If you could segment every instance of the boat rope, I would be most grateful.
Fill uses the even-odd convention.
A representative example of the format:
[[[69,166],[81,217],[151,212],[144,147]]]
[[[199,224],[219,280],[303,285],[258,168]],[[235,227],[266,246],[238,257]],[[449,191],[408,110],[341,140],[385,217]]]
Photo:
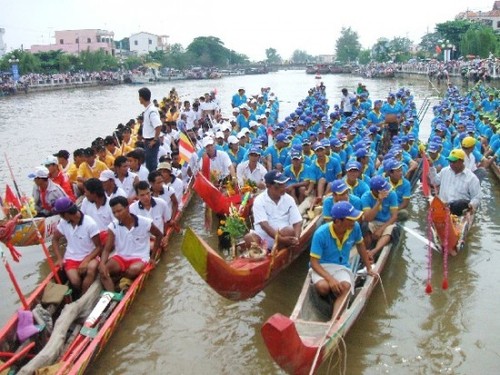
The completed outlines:
[[[430,208],[428,212],[427,219],[427,235],[428,243],[427,247],[428,251],[427,278],[427,282],[426,286],[425,291],[428,294],[432,293],[432,287],[431,283],[432,273],[432,246],[431,246],[433,241],[432,226],[432,208]]]
[[[448,207],[446,207],[445,226],[445,237],[443,247],[443,274],[442,289],[446,290],[447,288],[448,290],[448,263],[449,243],[448,239],[450,231],[450,224],[451,216],[450,211]]]

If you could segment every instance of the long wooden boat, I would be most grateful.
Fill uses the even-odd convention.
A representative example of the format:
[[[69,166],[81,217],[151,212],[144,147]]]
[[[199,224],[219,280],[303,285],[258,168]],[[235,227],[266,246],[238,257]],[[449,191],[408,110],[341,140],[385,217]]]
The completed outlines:
[[[308,248],[315,230],[322,223],[322,215],[317,215],[310,219],[305,219],[298,245],[293,247],[277,249],[277,251],[258,259],[239,256],[234,259],[227,261],[214,249],[190,228],[186,230],[182,245],[183,253],[196,271],[210,287],[222,296],[234,301],[244,300],[252,297],[264,289],[266,285],[295,260],[302,252]]]
[[[50,242],[61,216],[58,215],[48,217],[29,219],[23,219],[19,220],[16,226],[15,231],[11,239],[12,244],[19,247],[26,246],[31,246],[40,244],[35,226],[36,225],[45,242]]]
[[[460,217],[450,214],[449,208],[446,205],[438,196],[435,196],[430,203],[430,213],[432,224],[432,228],[434,239],[437,244],[440,251],[443,251],[445,245],[449,250],[451,255],[455,255],[464,248],[467,235],[474,221],[474,215],[471,211],[467,211]]]
[[[349,300],[345,309],[332,320],[333,301],[329,301],[319,296],[311,280],[311,272],[308,273],[297,302],[290,317],[278,313],[270,317],[261,328],[261,333],[270,354],[277,364],[289,374],[309,374],[314,372],[336,349],[355,322],[359,318],[380,278],[366,275],[366,271],[360,270],[361,265],[355,262],[353,269],[355,275],[355,293]],[[393,241],[382,249],[378,258],[372,266],[373,270],[379,274],[382,272],[391,252],[396,250],[400,244],[399,229],[395,227]]]
[[[490,164],[490,168],[493,174],[497,179],[500,183],[500,167],[495,161]]]
[[[61,355],[54,365],[51,373],[64,374],[83,374],[91,362],[102,350],[123,317],[142,288],[153,267],[146,267],[145,271],[135,279],[122,295],[120,299],[107,305],[96,325],[89,332],[84,325],[81,330],[73,333],[71,341],[67,342]],[[16,331],[18,323],[18,314],[16,313],[0,331],[0,359],[10,359],[11,370],[15,373],[23,366],[29,366],[29,361],[36,359],[36,355],[42,351],[45,345],[49,343],[51,338],[46,337],[42,339],[35,335],[34,344],[28,344],[29,349],[25,350],[17,338]],[[41,302],[48,285],[56,285],[54,281],[54,274],[50,273],[45,279],[27,299],[29,311],[33,309],[35,305]],[[192,196],[192,179],[182,198],[182,208],[186,208]],[[59,312],[68,302],[65,297],[55,308],[56,312],[53,317],[57,319]],[[167,230],[166,236],[170,237],[176,230],[172,227]],[[152,255],[157,263],[161,256],[161,251]],[[181,219],[183,211],[179,210],[176,216],[176,223]],[[102,300],[97,297],[97,304]],[[87,293],[80,298],[85,298]]]

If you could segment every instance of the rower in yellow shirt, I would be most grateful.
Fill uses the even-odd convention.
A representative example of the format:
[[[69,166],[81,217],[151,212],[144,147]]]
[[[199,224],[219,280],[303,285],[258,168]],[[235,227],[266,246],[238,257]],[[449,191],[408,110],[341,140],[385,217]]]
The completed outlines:
[[[97,159],[95,150],[90,147],[85,149],[84,153],[85,161],[81,163],[78,169],[77,178],[78,187],[81,192],[83,192],[83,184],[87,179],[92,178],[99,178],[102,171],[109,169],[105,163]]]

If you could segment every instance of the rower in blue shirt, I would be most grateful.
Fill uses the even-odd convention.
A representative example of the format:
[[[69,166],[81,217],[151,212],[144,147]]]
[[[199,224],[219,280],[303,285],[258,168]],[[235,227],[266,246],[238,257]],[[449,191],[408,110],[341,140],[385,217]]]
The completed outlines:
[[[331,210],[334,204],[341,201],[347,201],[353,205],[357,210],[362,210],[362,204],[360,198],[350,193],[350,190],[343,179],[337,179],[331,183],[331,193],[324,197],[323,202],[323,217],[324,221],[331,221]]]

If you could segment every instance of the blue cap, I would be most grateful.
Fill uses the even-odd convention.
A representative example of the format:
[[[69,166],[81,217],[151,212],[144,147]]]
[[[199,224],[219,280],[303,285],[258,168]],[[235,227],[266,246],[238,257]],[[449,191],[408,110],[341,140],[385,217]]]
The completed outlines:
[[[377,175],[370,180],[370,188],[373,190],[379,191],[384,190],[388,190],[390,187],[388,182],[383,176]]]
[[[258,147],[252,146],[249,150],[249,154],[256,154],[261,155],[261,149]]]
[[[281,133],[277,135],[275,139],[276,139],[277,142],[281,141],[282,142],[286,141],[286,135],[282,133]]]
[[[270,185],[275,184],[282,184],[286,183],[289,179],[283,174],[279,171],[277,170],[273,170],[265,174],[264,179],[265,179],[265,183]]]
[[[313,150],[315,151],[319,149],[323,149],[325,148],[323,144],[321,142],[317,141],[313,144]]]
[[[332,219],[343,219],[358,220],[362,216],[362,212],[356,209],[352,204],[347,201],[342,201],[334,204],[331,210],[331,215]]]
[[[361,170],[361,163],[358,163],[360,162],[353,160],[349,160],[351,161],[348,161],[345,167],[346,171],[353,170],[351,169]]]
[[[331,191],[336,194],[341,194],[345,192],[345,191],[349,189],[345,182],[341,179],[336,179],[338,180],[334,180],[331,184]]]
[[[328,139],[324,138],[320,141],[322,145],[326,148],[326,147],[330,147],[330,143]]]
[[[428,146],[427,151],[430,152],[438,152],[438,151],[440,147],[441,146],[434,142],[432,142],[428,144]]]
[[[340,147],[342,146],[342,142],[337,138],[334,138],[330,140],[330,146],[333,147]]]
[[[355,135],[358,133],[358,130],[356,126],[350,126],[348,130],[350,134]]]
[[[356,150],[355,154],[356,158],[366,157],[368,154],[368,150],[367,152],[366,148],[361,148],[357,150]]]
[[[371,132],[369,133],[377,133],[378,131],[378,127],[376,125],[372,125],[367,129]]]
[[[390,172],[390,171],[398,169],[402,167],[402,162],[395,159],[388,159],[386,163],[385,165],[384,163],[384,168],[385,172]]]
[[[293,150],[290,155],[291,157],[291,159],[302,159],[302,154],[301,152],[297,150]]]
[[[57,199],[56,200],[54,204],[54,208],[53,209],[55,213],[62,213],[66,212],[71,209],[74,205],[74,204],[68,197],[64,196]]]

